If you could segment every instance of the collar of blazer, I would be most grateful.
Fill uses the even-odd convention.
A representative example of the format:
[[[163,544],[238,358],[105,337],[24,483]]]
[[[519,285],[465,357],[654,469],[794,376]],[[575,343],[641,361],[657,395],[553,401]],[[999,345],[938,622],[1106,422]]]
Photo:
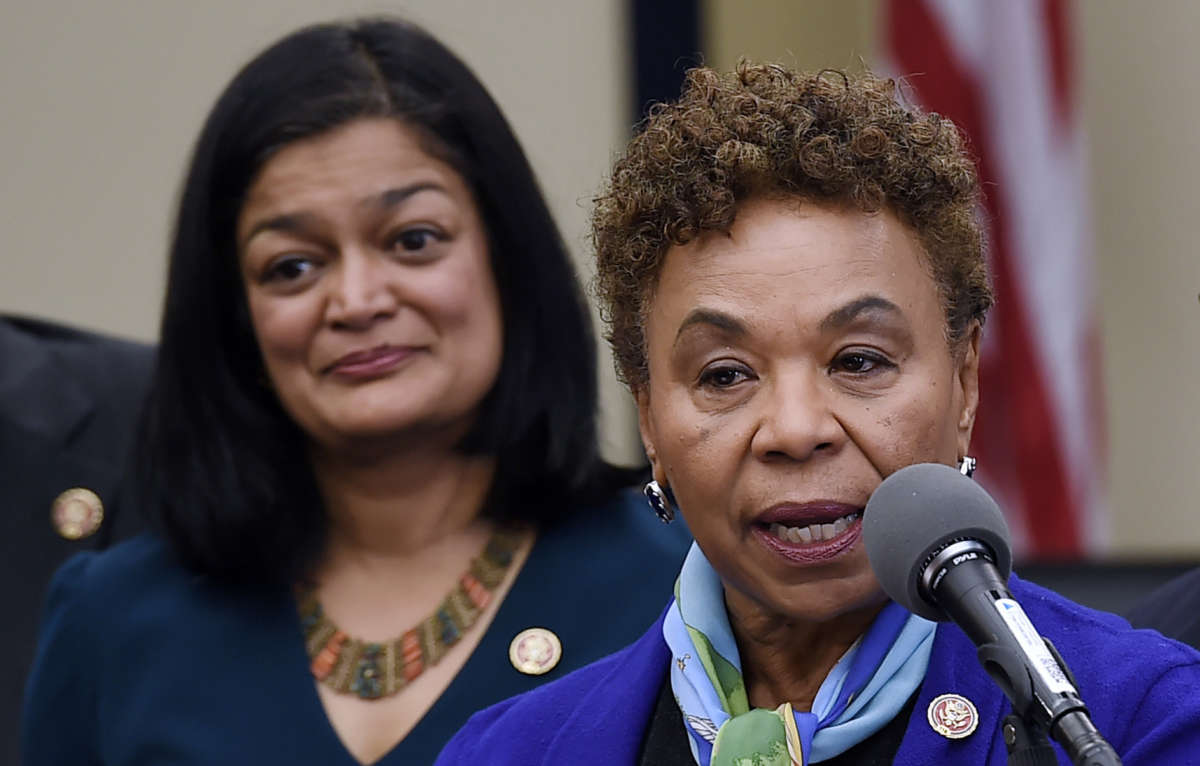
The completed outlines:
[[[0,317],[0,437],[12,426],[43,435],[52,440],[66,440],[92,411],[95,403],[87,387],[78,379],[79,371],[68,367],[56,352],[57,337],[70,338],[70,331],[37,321]]]

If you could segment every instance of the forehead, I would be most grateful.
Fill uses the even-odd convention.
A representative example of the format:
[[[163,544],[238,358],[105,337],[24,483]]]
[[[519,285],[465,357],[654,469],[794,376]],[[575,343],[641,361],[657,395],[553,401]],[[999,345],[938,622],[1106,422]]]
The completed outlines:
[[[813,321],[866,292],[883,296],[917,319],[943,321],[936,286],[929,272],[917,237],[890,212],[868,213],[789,200],[759,200],[742,206],[729,233],[709,233],[683,246],[672,247],[664,259],[649,314],[678,319],[700,305],[768,323],[772,321]]]
[[[321,208],[327,205],[352,204],[358,200],[382,193],[402,182],[434,181],[456,195],[469,195],[464,181],[452,167],[427,152],[418,131],[394,118],[364,118],[286,145],[264,164],[247,191],[242,218],[247,211],[279,212],[279,208]]]

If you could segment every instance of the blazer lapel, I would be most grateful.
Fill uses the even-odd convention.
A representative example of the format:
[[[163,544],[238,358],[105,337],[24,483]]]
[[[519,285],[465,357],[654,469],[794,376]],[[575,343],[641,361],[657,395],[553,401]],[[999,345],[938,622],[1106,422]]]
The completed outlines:
[[[971,764],[1004,763],[1007,757],[999,723],[1012,711],[1008,701],[978,664],[975,647],[957,626],[944,622],[938,625],[927,672],[919,691],[917,703],[894,762],[895,766],[923,766],[934,763]],[[959,695],[969,701],[976,710],[977,722],[974,732],[960,739],[951,739],[936,732],[929,720],[929,708],[936,698],[945,694]]]
[[[669,667],[670,653],[662,634],[662,615],[653,626],[634,644],[621,652],[623,657],[610,674],[593,685],[579,701],[563,700],[563,705],[571,705],[574,711],[557,732],[552,733],[542,761],[546,766],[570,763],[576,766],[609,766],[613,764],[636,763],[653,707],[657,701],[658,692]],[[589,742],[586,760],[578,759],[580,738]],[[562,688],[574,688],[563,683]]]

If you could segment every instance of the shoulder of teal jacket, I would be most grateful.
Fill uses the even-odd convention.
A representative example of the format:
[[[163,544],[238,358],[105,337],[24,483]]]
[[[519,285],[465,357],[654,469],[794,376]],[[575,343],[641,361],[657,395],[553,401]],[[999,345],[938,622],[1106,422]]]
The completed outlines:
[[[129,640],[147,644],[187,625],[235,622],[268,604],[275,608],[287,593],[286,587],[243,587],[223,585],[184,567],[166,541],[154,533],[143,533],[100,552],[70,560],[55,574],[47,609],[47,616],[52,616],[58,594],[70,594],[65,608],[93,610],[93,629],[98,636],[93,651],[110,653],[114,661],[129,662],[123,653]]]
[[[87,761],[80,756],[88,752],[95,735],[98,708],[94,668],[98,661],[98,644],[105,638],[98,624],[102,605],[92,591],[91,575],[98,553],[82,552],[66,561],[56,573],[47,592],[36,654],[26,687],[21,722],[22,762],[30,766]],[[62,721],[70,721],[72,737],[61,737]]]
[[[660,522],[637,489],[625,489],[577,511],[565,522],[547,530],[544,537],[569,552],[574,549],[604,551],[626,561],[639,561],[644,566],[669,566],[676,574],[692,541],[690,532],[680,518],[670,524]]]

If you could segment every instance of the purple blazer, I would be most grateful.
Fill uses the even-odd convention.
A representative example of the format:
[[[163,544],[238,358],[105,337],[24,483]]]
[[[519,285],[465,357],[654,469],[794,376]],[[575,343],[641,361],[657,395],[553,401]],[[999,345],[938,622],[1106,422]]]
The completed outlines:
[[[1200,652],[1151,631],[1133,629],[1120,617],[1091,610],[1014,576],[1009,585],[1040,633],[1054,642],[1073,673],[1096,726],[1122,757],[1125,766],[1200,766]],[[441,752],[436,766],[464,764],[510,765],[637,766],[643,738],[672,656],[662,638],[662,616],[636,643],[550,684],[492,706],[474,715]],[[978,664],[975,647],[955,625],[939,624],[927,673],[894,763],[898,766],[927,766],[931,764],[1007,765],[1007,757],[1001,731],[1003,719],[1012,711],[1007,700]],[[976,731],[963,739],[951,740],[933,731],[926,714],[934,697],[948,693],[960,694],[975,703],[980,720]],[[1060,763],[1070,765],[1063,751],[1058,751]]]

